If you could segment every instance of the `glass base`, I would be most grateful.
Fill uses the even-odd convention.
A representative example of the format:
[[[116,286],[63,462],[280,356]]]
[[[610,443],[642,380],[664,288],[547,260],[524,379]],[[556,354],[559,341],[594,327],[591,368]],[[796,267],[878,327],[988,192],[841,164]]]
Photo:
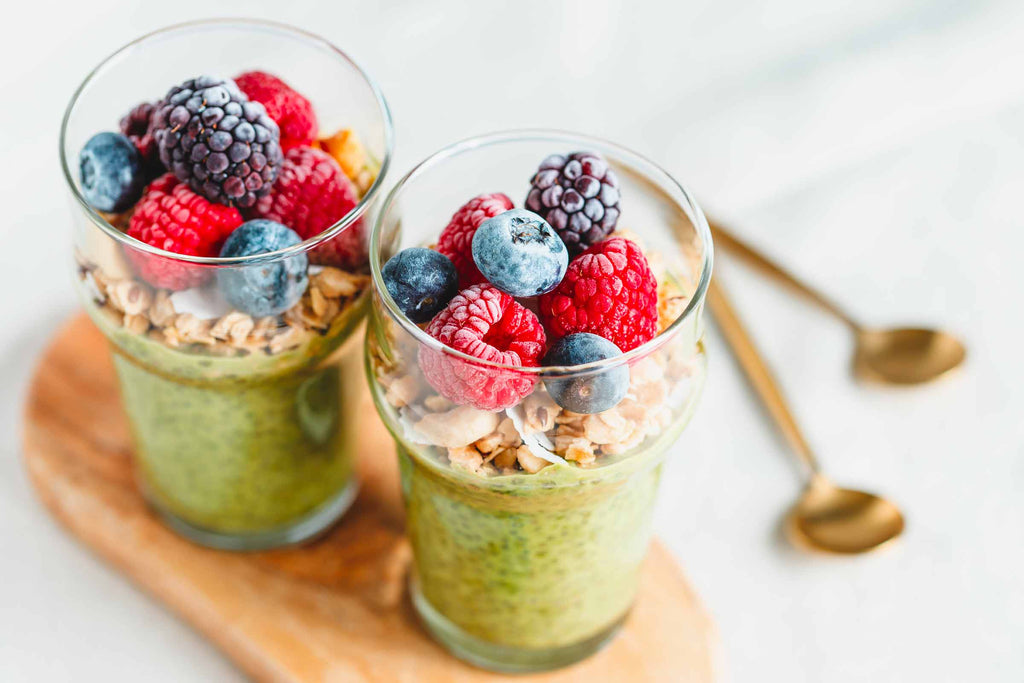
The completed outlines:
[[[193,542],[213,549],[246,552],[268,550],[297,544],[313,539],[329,529],[342,517],[355,500],[359,487],[359,482],[353,478],[339,494],[297,522],[265,531],[232,533],[212,530],[196,526],[167,511],[151,498],[147,497],[147,501],[173,531]]]
[[[482,640],[467,633],[435,609],[421,592],[413,575],[410,580],[410,593],[413,604],[422,622],[430,634],[456,657],[475,666],[500,673],[521,674],[545,671],[565,667],[583,660],[602,649],[618,632],[626,618],[626,614],[605,629],[583,641],[571,645],[547,649],[527,649],[500,645]]]

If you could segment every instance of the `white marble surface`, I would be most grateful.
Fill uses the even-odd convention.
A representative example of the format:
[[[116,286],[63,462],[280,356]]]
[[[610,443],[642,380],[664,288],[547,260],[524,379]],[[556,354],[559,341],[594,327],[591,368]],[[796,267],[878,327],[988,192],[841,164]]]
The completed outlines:
[[[659,3],[612,0],[501,3],[405,0],[306,3],[91,0],[87,3],[24,2],[0,27],[4,103],[0,181],[3,196],[0,364],[0,681],[231,681],[243,679],[209,644],[65,535],[33,498],[19,459],[20,404],[32,363],[50,334],[75,307],[66,263],[68,210],[56,159],[58,122],[64,103],[87,69],[117,45],[164,23],[209,15],[247,14],[281,19],[321,32],[359,57],[380,79],[394,108],[399,137],[398,170],[452,139],[503,127],[540,125],[576,129],[616,139],[655,158],[691,186],[706,209],[734,222],[744,234],[870,321],[942,323],[970,341],[970,364],[959,376],[935,386],[902,392],[854,385],[845,371],[851,344],[842,327],[722,257],[719,270],[776,370],[825,465],[838,480],[887,492],[905,508],[907,537],[890,551],[859,559],[825,559],[797,554],[776,538],[777,518],[799,489],[796,471],[713,332],[711,375],[703,404],[668,469],[656,523],[718,622],[723,681],[1024,681],[1024,364],[1021,359],[1024,229],[1024,5],[1014,0],[957,2],[901,0]]]

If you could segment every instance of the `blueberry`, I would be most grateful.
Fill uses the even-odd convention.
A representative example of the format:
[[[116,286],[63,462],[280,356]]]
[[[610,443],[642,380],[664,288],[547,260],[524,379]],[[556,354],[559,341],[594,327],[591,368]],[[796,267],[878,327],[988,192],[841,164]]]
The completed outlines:
[[[562,281],[568,265],[568,252],[566,246],[548,223],[535,213],[521,209],[512,209],[484,221],[475,232],[472,242],[473,261],[487,280],[500,290],[517,297],[532,297],[551,291]]]
[[[547,378],[543,381],[551,397],[564,409],[581,414],[599,413],[615,406],[623,399],[629,388],[629,370],[625,364],[599,371],[585,371],[576,376],[569,376],[562,378]],[[544,366],[575,366],[621,356],[621,350],[611,341],[590,333],[576,333],[561,338],[552,344],[542,362]]]
[[[255,317],[276,315],[290,308],[298,302],[308,285],[307,268],[309,258],[303,253],[283,258],[273,258],[248,265],[223,267],[217,271],[217,282],[225,297],[232,306]],[[246,221],[233,231],[227,239],[220,253],[221,257],[250,256],[279,250],[302,242],[298,234],[280,223],[263,219]]]
[[[109,132],[103,132],[95,135],[88,141],[80,153],[79,162],[81,188],[88,203],[98,210],[110,213],[118,213],[131,207],[140,197],[144,188],[146,179],[141,156],[132,142],[125,135]]]
[[[443,309],[458,292],[458,274],[453,263],[445,256],[431,249],[416,247],[403,250],[388,260],[381,272],[388,291],[403,312],[415,323],[427,322],[438,312]]]

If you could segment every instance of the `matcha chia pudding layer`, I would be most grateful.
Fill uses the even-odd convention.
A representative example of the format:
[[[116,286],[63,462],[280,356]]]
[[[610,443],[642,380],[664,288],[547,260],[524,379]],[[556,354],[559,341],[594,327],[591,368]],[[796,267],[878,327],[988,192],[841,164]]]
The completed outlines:
[[[62,128],[61,157],[75,204],[74,241],[78,291],[88,314],[108,338],[135,446],[136,470],[142,493],[174,530],[199,543],[224,549],[255,550],[299,542],[324,530],[344,513],[356,493],[353,444],[362,371],[359,334],[369,302],[368,233],[372,210],[389,162],[392,141],[389,111],[378,89],[348,57],[322,39],[286,26],[246,20],[211,20],[173,26],[143,37],[118,51],[91,73],[70,102]],[[193,50],[196,39],[224,48],[210,52]]]
[[[710,236],[702,213],[682,188],[649,161],[610,143],[565,133],[522,130],[474,139],[448,147],[413,169],[386,198],[371,236],[370,255],[374,292],[366,341],[366,365],[373,398],[397,445],[409,535],[414,551],[412,600],[427,629],[457,656],[484,667],[512,673],[554,668],[580,660],[607,643],[627,617],[635,597],[651,534],[652,514],[663,464],[696,408],[706,370],[701,313],[711,266]]]

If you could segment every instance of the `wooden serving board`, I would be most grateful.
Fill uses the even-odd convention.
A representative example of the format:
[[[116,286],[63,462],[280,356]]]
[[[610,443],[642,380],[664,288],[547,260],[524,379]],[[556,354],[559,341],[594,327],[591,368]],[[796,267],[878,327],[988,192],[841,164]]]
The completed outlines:
[[[417,622],[404,588],[412,553],[402,531],[402,511],[392,444],[366,395],[367,426],[360,446],[363,487],[354,508],[323,539],[299,548],[251,554],[235,554],[200,548],[171,533],[147,508],[134,485],[130,437],[105,339],[83,314],[64,327],[43,356],[30,388],[25,415],[24,440],[26,467],[41,499],[57,519],[91,548],[198,629],[256,681],[345,683],[359,681],[447,681],[472,683],[510,679],[462,664],[432,642]],[[681,572],[662,545],[655,543],[646,566],[639,600],[622,632],[606,649],[581,664],[556,672],[516,678],[544,682],[645,681],[704,682],[713,680],[713,627]]]

